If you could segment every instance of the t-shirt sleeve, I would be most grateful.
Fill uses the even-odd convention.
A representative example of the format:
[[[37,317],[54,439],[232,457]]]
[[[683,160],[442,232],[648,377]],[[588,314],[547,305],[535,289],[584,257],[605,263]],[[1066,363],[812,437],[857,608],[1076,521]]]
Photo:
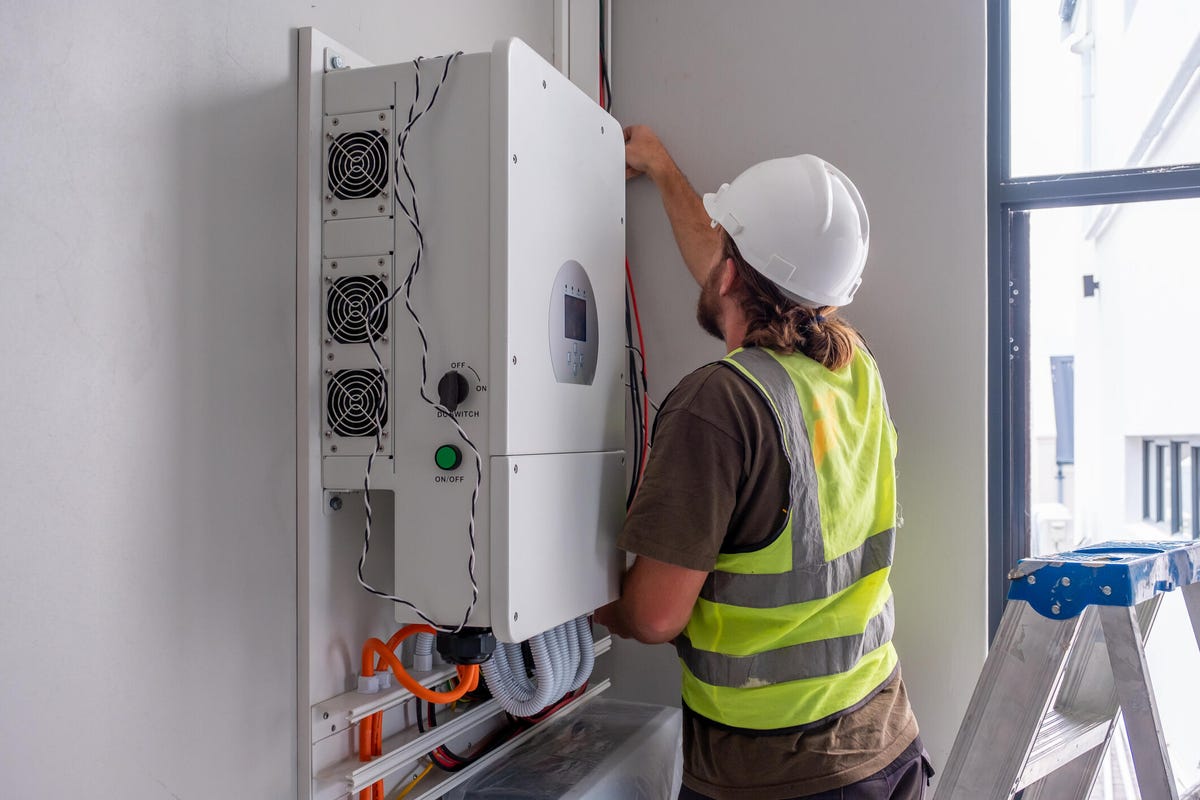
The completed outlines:
[[[621,549],[678,566],[701,571],[712,571],[728,531],[742,476],[744,448],[736,433],[699,416],[686,407],[664,408],[657,421],[652,452],[640,487],[617,542]]]

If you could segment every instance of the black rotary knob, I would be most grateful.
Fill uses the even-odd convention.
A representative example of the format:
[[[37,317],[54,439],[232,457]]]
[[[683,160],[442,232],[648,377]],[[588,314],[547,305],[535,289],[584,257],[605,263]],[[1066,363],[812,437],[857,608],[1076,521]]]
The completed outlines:
[[[469,394],[470,387],[467,378],[458,371],[452,370],[445,373],[438,382],[438,394],[440,403],[447,409],[452,412],[456,410],[458,406],[466,400]]]

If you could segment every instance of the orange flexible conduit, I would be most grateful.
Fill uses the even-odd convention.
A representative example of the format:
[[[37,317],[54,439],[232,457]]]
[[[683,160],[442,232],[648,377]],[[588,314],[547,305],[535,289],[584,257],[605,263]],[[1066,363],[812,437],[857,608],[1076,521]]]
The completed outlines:
[[[478,665],[457,665],[458,685],[450,691],[440,692],[426,688],[412,678],[401,662],[395,651],[405,639],[418,633],[436,634],[435,629],[429,625],[411,624],[403,627],[391,636],[386,643],[375,637],[368,639],[364,644],[362,654],[362,675],[366,677],[374,676],[377,670],[390,668],[400,684],[415,696],[430,703],[449,704],[478,687],[480,674]],[[367,762],[382,754],[382,712],[377,712],[359,721],[359,747],[360,761]],[[379,781],[359,793],[359,800],[384,800],[384,781]]]

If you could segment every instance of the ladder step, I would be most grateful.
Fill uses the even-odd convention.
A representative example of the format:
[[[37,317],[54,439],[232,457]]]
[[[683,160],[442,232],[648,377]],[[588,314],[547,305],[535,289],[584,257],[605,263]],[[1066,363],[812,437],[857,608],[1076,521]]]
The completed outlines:
[[[1031,750],[1029,759],[1019,781],[1018,788],[1026,788],[1071,761],[1105,742],[1112,719],[1110,715],[1073,713],[1053,709],[1047,715],[1040,728]]]

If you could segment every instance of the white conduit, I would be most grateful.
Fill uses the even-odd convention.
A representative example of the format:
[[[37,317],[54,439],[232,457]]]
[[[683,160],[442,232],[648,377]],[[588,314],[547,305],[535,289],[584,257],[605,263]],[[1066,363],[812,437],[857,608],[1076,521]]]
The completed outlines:
[[[413,667],[415,672],[430,671],[433,669],[433,661],[432,656],[436,635],[429,633],[418,633],[415,638],[414,655]]]
[[[533,716],[560,699],[568,692],[580,688],[590,676],[595,658],[591,627],[587,617],[583,616],[531,638],[528,642],[533,655],[534,669],[532,679],[527,673],[520,644],[498,643],[491,659],[481,665],[481,672],[493,696],[508,713],[521,717]]]

